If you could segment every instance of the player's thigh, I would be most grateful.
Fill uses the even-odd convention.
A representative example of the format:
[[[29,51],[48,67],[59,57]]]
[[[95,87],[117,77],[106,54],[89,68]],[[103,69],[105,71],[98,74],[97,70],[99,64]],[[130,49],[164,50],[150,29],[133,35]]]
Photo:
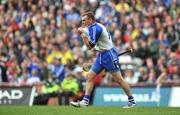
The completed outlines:
[[[91,82],[94,78],[96,74],[91,68],[86,75],[86,80],[89,81],[90,80]]]
[[[104,68],[101,64],[100,60],[101,61],[100,56],[99,55],[96,59],[96,60],[93,64],[91,68],[91,69],[94,73],[99,74]]]
[[[117,52],[113,49],[107,52],[102,54],[102,66],[107,70],[112,73],[113,72],[120,71],[119,66],[119,61]]]

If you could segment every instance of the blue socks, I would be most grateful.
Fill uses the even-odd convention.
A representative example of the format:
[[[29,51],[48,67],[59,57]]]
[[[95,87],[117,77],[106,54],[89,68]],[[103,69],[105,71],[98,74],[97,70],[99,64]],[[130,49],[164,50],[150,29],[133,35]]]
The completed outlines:
[[[90,98],[90,96],[86,95],[83,97],[83,101],[87,104],[89,104]]]
[[[129,96],[128,99],[129,103],[131,103],[136,104],[134,100],[134,97],[133,96]]]

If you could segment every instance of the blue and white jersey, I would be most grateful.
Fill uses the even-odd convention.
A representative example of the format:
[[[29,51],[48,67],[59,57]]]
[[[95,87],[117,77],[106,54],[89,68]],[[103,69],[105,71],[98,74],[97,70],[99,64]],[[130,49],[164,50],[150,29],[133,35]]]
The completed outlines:
[[[88,37],[89,41],[89,42],[91,45],[91,46],[95,47],[95,50],[100,51],[111,50],[109,49],[113,48],[113,44],[111,36],[109,32],[105,26],[99,23],[95,22],[95,23],[86,28],[83,29],[85,29],[85,33],[84,34]]]

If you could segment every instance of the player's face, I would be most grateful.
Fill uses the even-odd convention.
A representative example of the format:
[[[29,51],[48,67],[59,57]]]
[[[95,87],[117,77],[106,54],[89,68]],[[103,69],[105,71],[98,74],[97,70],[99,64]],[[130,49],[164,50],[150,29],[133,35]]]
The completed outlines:
[[[89,26],[90,24],[90,19],[89,21],[88,16],[83,16],[82,19],[82,26],[85,27]]]

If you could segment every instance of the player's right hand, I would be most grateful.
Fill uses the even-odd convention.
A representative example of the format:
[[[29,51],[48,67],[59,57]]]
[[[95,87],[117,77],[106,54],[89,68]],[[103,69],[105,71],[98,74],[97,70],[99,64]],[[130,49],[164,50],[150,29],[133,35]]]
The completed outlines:
[[[81,28],[80,26],[77,30],[78,33],[81,34],[82,34],[83,30],[82,26]]]

